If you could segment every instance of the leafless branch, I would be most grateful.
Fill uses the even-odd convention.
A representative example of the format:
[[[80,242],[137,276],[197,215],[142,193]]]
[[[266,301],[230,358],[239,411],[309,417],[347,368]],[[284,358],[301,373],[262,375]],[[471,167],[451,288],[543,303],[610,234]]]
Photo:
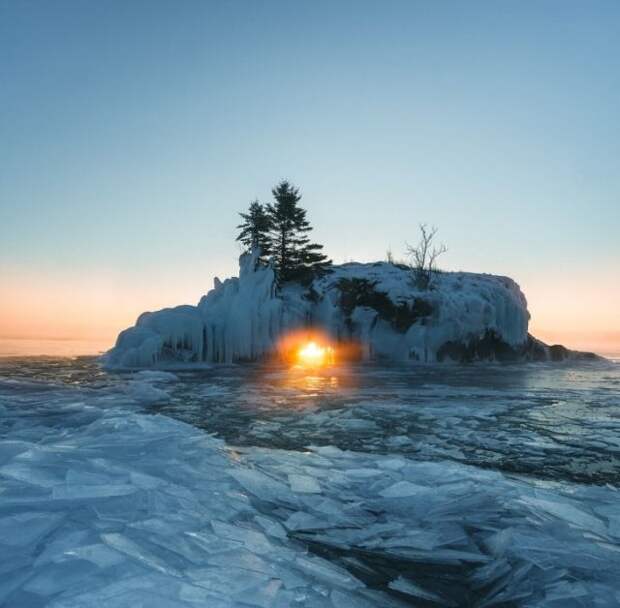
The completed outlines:
[[[438,230],[435,226],[430,228],[425,224],[419,224],[420,240],[416,246],[406,245],[406,252],[410,260],[410,264],[416,284],[425,290],[429,287],[433,277],[433,273],[436,272],[436,262],[439,256],[447,251],[446,246],[442,244],[435,246],[433,242]]]

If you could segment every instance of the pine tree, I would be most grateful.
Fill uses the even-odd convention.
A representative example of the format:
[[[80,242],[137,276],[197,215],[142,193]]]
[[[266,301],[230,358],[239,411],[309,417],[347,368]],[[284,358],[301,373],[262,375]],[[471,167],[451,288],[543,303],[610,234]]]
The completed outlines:
[[[254,200],[250,205],[247,213],[238,213],[244,221],[236,228],[241,230],[236,240],[241,242],[244,247],[244,252],[249,252],[256,248],[260,248],[261,254],[258,261],[264,264],[271,254],[271,238],[269,232],[271,228],[271,222],[270,217],[265,208],[258,200]]]
[[[266,209],[271,222],[271,241],[278,281],[282,283],[293,280],[305,281],[315,273],[325,270],[332,262],[321,251],[324,246],[311,242],[307,235],[312,229],[306,218],[306,210],[297,205],[302,198],[297,188],[284,179],[271,190],[276,201],[272,204],[267,204]]]

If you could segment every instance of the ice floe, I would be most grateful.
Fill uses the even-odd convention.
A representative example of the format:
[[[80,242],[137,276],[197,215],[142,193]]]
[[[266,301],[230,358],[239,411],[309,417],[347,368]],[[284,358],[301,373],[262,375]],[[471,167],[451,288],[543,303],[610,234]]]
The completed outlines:
[[[309,445],[302,450],[234,446],[184,422],[145,412],[159,406],[140,397],[152,388],[177,399],[191,389],[200,396],[203,384],[150,375],[123,377],[106,387],[74,388],[23,381],[0,382],[0,566],[0,606],[73,608],[99,606],[319,607],[426,606],[614,607],[620,604],[620,491],[615,484],[592,485],[514,476],[444,458],[437,451],[429,461],[423,448],[397,454],[342,449],[334,445]],[[338,432],[357,434],[390,452],[389,440],[412,441],[411,429],[402,422],[404,404],[390,396],[391,406],[373,404],[372,398],[348,410],[301,410],[262,429],[268,435],[326,425],[338,419]],[[435,384],[436,403],[416,404],[427,425],[447,440],[461,434],[479,447],[484,441],[501,443],[502,428],[495,435],[484,430],[512,413],[509,390],[502,401],[491,389],[472,391],[471,403],[489,398],[495,405],[477,413],[471,405],[451,403],[451,388]],[[522,448],[547,455],[555,445],[540,444],[532,434],[533,445]],[[228,400],[234,394],[209,390],[211,400]],[[601,413],[594,423],[600,431],[609,421]],[[357,420],[376,421],[373,429],[349,422]],[[527,399],[538,399],[529,382]],[[396,381],[404,400],[411,395]],[[518,409],[521,422],[532,420]],[[313,422],[293,423],[313,415]]]

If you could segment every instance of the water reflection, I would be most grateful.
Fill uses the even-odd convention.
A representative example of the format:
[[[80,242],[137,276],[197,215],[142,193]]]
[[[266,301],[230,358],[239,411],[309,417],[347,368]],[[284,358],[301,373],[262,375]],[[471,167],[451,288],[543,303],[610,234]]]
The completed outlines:
[[[106,374],[93,359],[63,360],[0,360],[0,376],[58,383],[99,392],[112,404],[122,397],[130,406],[177,418],[222,437],[230,446],[257,446],[304,450],[310,445],[333,445],[346,450],[406,455],[421,460],[450,460],[548,479],[569,479],[591,483],[620,483],[620,366],[611,364],[488,366],[424,366],[348,365],[308,371],[281,366],[237,365],[177,373],[178,382],[153,384],[166,398],[147,403],[134,399],[126,387],[136,377],[132,374]],[[38,407],[44,408],[47,398],[43,391]],[[106,391],[116,391],[111,398]]]
[[[337,390],[340,386],[340,380],[338,376],[334,375],[332,371],[328,370],[321,374],[313,373],[307,373],[302,369],[289,371],[285,376],[286,380],[283,384],[282,388],[289,388],[297,390],[302,390],[308,392],[314,396],[330,391]]]

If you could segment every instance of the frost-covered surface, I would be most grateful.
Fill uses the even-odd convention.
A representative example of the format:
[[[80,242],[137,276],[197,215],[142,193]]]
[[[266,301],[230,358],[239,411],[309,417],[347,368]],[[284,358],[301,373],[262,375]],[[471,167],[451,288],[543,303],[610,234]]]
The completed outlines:
[[[337,341],[354,341],[361,344],[364,357],[370,359],[436,361],[443,345],[452,343],[467,344],[489,334],[509,347],[518,349],[526,346],[529,315],[525,298],[516,283],[507,277],[459,272],[435,274],[430,290],[417,288],[408,269],[388,263],[363,264],[353,263],[333,267],[333,271],[317,279],[307,287],[292,283],[276,291],[273,270],[268,267],[256,267],[256,256],[245,255],[240,258],[240,276],[221,282],[215,278],[215,286],[195,307],[187,305],[141,315],[135,326],[122,332],[106,359],[108,367],[126,368],[255,360],[273,351],[280,336],[292,329],[311,326],[325,330]]]
[[[620,564],[619,489],[600,487],[573,488],[545,487],[507,479],[500,474],[455,464],[416,462],[401,457],[364,455],[327,446],[308,454],[253,452],[249,459],[256,467],[237,476],[246,489],[264,503],[278,507],[291,536],[338,555],[353,571],[363,572],[375,564],[376,577],[383,575],[388,587],[441,606],[500,605],[505,601],[527,606],[613,606],[620,603],[619,580]],[[297,500],[291,505],[278,491],[286,492],[287,484],[297,491]],[[436,575],[438,568],[443,570],[443,580]]]
[[[394,304],[413,307],[418,300],[427,303],[433,311],[427,316],[422,316],[405,331],[399,331],[372,308],[361,306],[355,308],[351,315],[354,328],[352,337],[360,339],[367,348],[370,356],[401,360],[414,359],[424,361],[434,361],[441,346],[450,341],[466,342],[482,336],[488,331],[494,331],[503,341],[512,346],[520,346],[526,342],[529,317],[526,301],[517,284],[510,278],[491,275],[460,272],[435,274],[431,290],[421,290],[415,287],[408,269],[386,263],[364,264],[352,263],[334,267],[334,272],[316,281],[312,287],[325,298],[319,303],[318,319],[335,335],[347,337],[346,324],[338,304],[341,297],[340,281],[365,280],[374,285],[374,291],[385,293]]]
[[[358,374],[368,380],[357,393],[354,369],[348,378],[294,376],[287,384],[284,370],[269,372],[274,382],[262,389],[243,375],[231,382],[235,369],[176,374],[144,372],[108,377],[80,361],[72,365],[35,362],[3,367],[0,380],[0,605],[10,607],[170,606],[351,607],[425,606],[610,607],[620,605],[620,477],[618,431],[620,370],[610,364],[545,370],[539,366],[494,371],[475,380],[471,368],[449,374],[420,366],[421,384],[408,384],[399,369],[363,367]],[[218,402],[269,438],[324,427],[323,445],[292,451],[227,443],[194,427],[152,412],[162,407],[202,416],[206,429]],[[597,459],[610,463],[605,484],[576,483],[564,474],[551,481],[544,468],[573,444],[577,468],[583,442],[589,443],[587,468]],[[484,449],[529,454],[531,468],[527,476],[511,476],[493,468],[493,457],[474,466],[476,452]],[[361,438],[364,451],[340,449],[349,436]],[[473,450],[451,453],[456,442]],[[158,402],[147,387],[160,392]],[[267,421],[263,407],[274,414]]]
[[[0,605],[15,607],[52,606],[58,608],[136,606],[227,606],[345,606],[368,600],[382,602],[349,572],[312,554],[302,545],[290,539],[279,519],[254,507],[239,480],[246,470],[228,455],[222,442],[178,421],[115,408],[103,410],[107,403],[119,403],[119,395],[98,396],[34,384],[1,382],[3,425],[11,428],[0,440]],[[297,503],[297,493],[287,486],[283,500],[288,506]],[[43,398],[48,404],[46,416],[36,416]]]

